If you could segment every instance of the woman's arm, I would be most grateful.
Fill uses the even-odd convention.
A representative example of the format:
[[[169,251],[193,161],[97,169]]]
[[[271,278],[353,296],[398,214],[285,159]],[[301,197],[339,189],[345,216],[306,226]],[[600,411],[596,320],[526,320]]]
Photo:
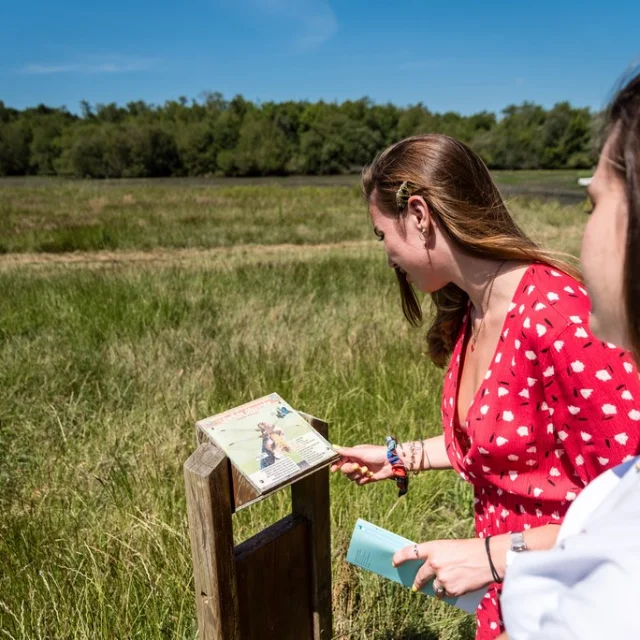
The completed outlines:
[[[413,463],[413,468],[421,471],[435,469],[435,470],[448,469],[453,468],[447,454],[444,435],[440,435],[432,438],[420,441],[403,443],[400,447],[400,452],[407,469]],[[412,453],[415,454],[412,461]]]
[[[367,444],[350,447],[333,446],[342,457],[330,466],[332,472],[340,471],[351,480],[360,485],[367,484],[392,477],[393,473],[386,457],[387,447]],[[445,469],[452,467],[448,458],[443,435],[422,441],[404,442],[395,449],[409,470]]]
[[[565,640],[569,638],[578,638],[582,640],[600,640],[604,638],[637,638],[640,628],[635,609],[637,601],[633,594],[638,592],[635,578],[624,567],[617,563],[604,563],[578,583],[565,591],[559,599],[555,610],[549,611],[541,618],[539,630],[531,636],[532,640]]]
[[[638,577],[640,569],[640,480],[625,478],[621,482],[635,480],[635,486],[626,485],[622,491],[614,490],[607,499],[610,503],[611,509],[604,512],[606,517],[592,516],[586,523],[587,532],[567,539],[563,548],[557,547],[550,551],[530,554],[520,554],[508,571],[502,598],[503,609],[508,633],[518,638],[525,637],[529,640],[601,640],[605,638],[640,638],[640,618],[637,614]]]
[[[528,551],[538,551],[551,549],[555,544],[560,529],[560,525],[550,524],[532,528],[523,532],[523,534]],[[504,578],[506,571],[506,565],[507,553],[511,547],[511,538],[510,534],[502,534],[491,537],[490,544],[491,557],[499,577]],[[527,553],[526,550],[520,553]]]
[[[408,546],[398,551],[393,557],[393,566],[398,566],[409,560],[419,559],[425,561],[415,577],[414,586],[417,591],[421,589],[435,577],[449,595],[456,597],[489,585],[494,581],[486,552],[485,539],[474,538],[459,540],[438,540]],[[559,529],[559,525],[544,525],[524,532],[525,542],[531,551],[549,549],[554,545]],[[500,578],[505,576],[507,551],[511,548],[510,534],[502,534],[491,538],[490,543],[491,559]]]

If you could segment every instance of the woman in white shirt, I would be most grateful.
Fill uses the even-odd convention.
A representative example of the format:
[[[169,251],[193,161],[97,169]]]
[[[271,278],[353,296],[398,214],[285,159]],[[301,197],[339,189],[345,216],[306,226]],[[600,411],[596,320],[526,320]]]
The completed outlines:
[[[640,639],[640,612],[636,608],[640,603],[640,459],[638,455],[599,477],[582,492],[567,513],[553,550],[514,553],[508,567],[501,602],[507,632],[501,638],[513,640],[551,640]],[[584,235],[581,256],[586,284],[592,300],[591,329],[600,339],[629,349],[640,363],[640,76],[638,72],[619,92],[610,106],[608,135],[598,166],[588,190],[593,207]],[[627,414],[633,420],[640,420],[640,412],[632,409]]]

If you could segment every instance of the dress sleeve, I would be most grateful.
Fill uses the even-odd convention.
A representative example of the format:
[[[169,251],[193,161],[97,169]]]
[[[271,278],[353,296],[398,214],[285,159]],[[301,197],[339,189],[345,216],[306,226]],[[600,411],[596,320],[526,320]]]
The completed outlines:
[[[539,355],[544,396],[539,411],[548,412],[547,434],[555,436],[558,449],[567,455],[562,464],[571,469],[584,486],[607,469],[620,463],[628,456],[636,455],[640,441],[640,383],[637,372],[628,354],[612,345],[600,342],[581,322],[568,324],[555,338],[552,344],[546,345]]]
[[[575,576],[582,574],[579,580],[561,592],[555,605],[541,615],[538,629],[526,640],[600,640],[604,638],[640,638],[640,619],[637,615],[637,574],[640,569],[637,543],[631,543],[630,538],[640,533],[637,522],[632,522],[628,519],[618,519],[604,531],[589,537],[594,539],[582,541],[585,548],[575,555],[575,560],[571,567],[571,554],[568,562],[561,557],[557,559],[567,571]],[[584,571],[585,561],[591,565],[591,570]],[[562,551],[554,551],[550,554],[562,555]],[[597,562],[589,561],[595,557]],[[616,541],[620,547],[616,549]]]
[[[637,586],[635,578],[628,575],[628,571],[619,564],[608,563],[602,565],[583,580],[563,595],[557,608],[543,617],[540,629],[530,640],[600,640],[604,638],[638,638],[640,633],[640,624],[635,613],[637,604],[630,595],[636,592]],[[607,597],[607,594],[620,594],[613,597]]]

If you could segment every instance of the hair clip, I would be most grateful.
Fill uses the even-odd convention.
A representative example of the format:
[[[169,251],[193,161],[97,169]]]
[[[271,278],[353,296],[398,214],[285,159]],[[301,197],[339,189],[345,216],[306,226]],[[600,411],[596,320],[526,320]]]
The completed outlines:
[[[396,203],[399,210],[404,210],[408,204],[408,200],[411,194],[407,181],[404,181],[399,188],[396,193]]]

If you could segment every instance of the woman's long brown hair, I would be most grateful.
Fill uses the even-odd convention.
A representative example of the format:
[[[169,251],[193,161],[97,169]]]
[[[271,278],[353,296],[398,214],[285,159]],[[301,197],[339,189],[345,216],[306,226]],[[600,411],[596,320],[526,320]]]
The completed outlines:
[[[407,215],[406,207],[398,207],[396,195],[403,182],[407,182],[412,195],[422,195],[429,206],[431,214],[439,228],[456,246],[470,256],[494,260],[513,260],[545,263],[580,279],[578,270],[556,254],[539,248],[514,222],[484,162],[468,146],[449,136],[438,134],[409,137],[395,144],[378,154],[372,163],[363,170],[362,189],[368,203],[374,196],[376,204],[384,214],[400,220]],[[469,296],[455,284],[451,283],[431,295],[435,308],[435,315],[427,334],[427,340],[430,358],[438,367],[446,365],[463,322]],[[410,323],[417,325],[422,321],[422,310],[413,289],[402,272],[396,270],[401,293],[403,312]]]
[[[608,110],[609,135],[613,136],[610,151],[613,171],[625,184],[628,208],[628,223],[624,272],[624,298],[628,329],[631,346],[636,362],[640,362],[640,72],[636,72],[617,93]]]

